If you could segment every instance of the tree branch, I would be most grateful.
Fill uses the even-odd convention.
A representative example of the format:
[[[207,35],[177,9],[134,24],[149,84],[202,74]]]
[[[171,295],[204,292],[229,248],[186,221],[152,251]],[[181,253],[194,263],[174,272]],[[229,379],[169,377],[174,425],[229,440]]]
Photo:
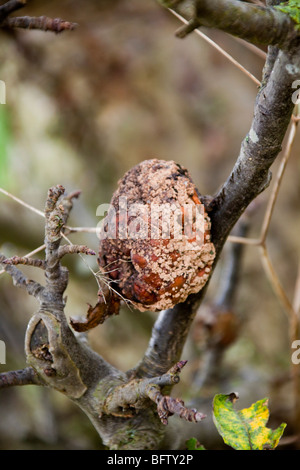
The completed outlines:
[[[5,263],[10,261],[6,259],[4,255],[0,253],[0,263],[6,272],[12,277],[13,283],[16,286],[22,288],[26,290],[28,294],[40,299],[43,293],[44,289],[42,285],[37,282],[30,280],[18,269],[16,267]]]
[[[192,322],[197,310],[199,297],[203,295],[206,290],[206,286],[200,292],[199,296],[192,295],[183,303],[179,303],[172,309],[165,310],[160,313],[153,327],[150,341],[144,356],[137,366],[133,370],[136,377],[151,377],[165,373],[171,367],[173,363],[179,360],[181,355],[184,344]]]
[[[274,63],[271,74],[260,89],[257,96],[251,128],[242,143],[240,153],[230,175],[216,196],[207,206],[208,213],[211,221],[211,234],[216,250],[215,266],[227,238],[236,223],[249,204],[268,186],[271,178],[270,168],[281,150],[282,142],[289,124],[294,106],[292,100],[293,82],[299,78],[300,68],[300,58],[298,48],[291,46],[289,51],[279,51]],[[177,304],[173,309],[161,312],[153,327],[152,334],[147,350],[143,358],[136,367],[135,372],[138,376],[144,375],[151,376],[164,373],[170,367],[172,362],[179,360],[189,329],[198,308],[206,292],[208,284],[197,294],[191,296],[182,304]]]
[[[221,365],[224,353],[227,349],[237,337],[240,325],[235,307],[235,298],[239,288],[242,261],[245,245],[238,243],[234,243],[229,245],[221,272],[221,280],[218,286],[218,291],[212,302],[204,305],[198,312],[195,321],[192,333],[192,336],[197,349],[201,350],[201,369],[197,371],[193,380],[193,387],[198,390],[206,384],[216,383],[220,376],[222,369]],[[251,216],[257,207],[256,202],[253,202],[239,220],[234,229],[234,234],[238,237],[246,237],[250,227]]]
[[[62,296],[67,286],[68,278],[68,273],[66,269],[62,267],[60,262],[61,258],[60,250],[60,246],[63,236],[62,231],[68,219],[68,217],[73,205],[72,199],[78,197],[79,193],[74,193],[60,200],[61,196],[64,194],[65,190],[60,184],[55,187],[52,187],[48,192],[47,200],[45,206],[45,218],[46,222],[45,227],[45,243],[46,247],[45,252],[45,275],[47,283],[46,287],[51,294],[56,296],[60,293],[62,302]]]
[[[293,90],[292,85],[299,75],[300,71],[300,57],[297,50],[288,52],[280,51],[274,64],[272,73],[265,86],[261,88],[257,96],[252,124],[248,134],[242,143],[239,156],[229,177],[211,204],[209,213],[212,224],[212,238],[218,252],[221,249],[232,228],[250,202],[268,186],[271,176],[269,170],[282,148],[282,142],[290,121],[294,106],[292,99]]]
[[[9,265],[4,256],[0,256],[0,262],[18,287],[23,287],[40,301],[40,308],[30,321],[26,332],[25,349],[29,370],[10,372],[0,375],[0,386],[19,385],[38,382],[50,386],[66,395],[81,407],[91,420],[106,444],[112,449],[157,449],[164,433],[162,423],[166,423],[170,415],[175,413],[187,420],[197,422],[204,416],[195,410],[187,408],[181,400],[172,398],[161,393],[178,382],[178,376],[185,362],[178,363],[187,335],[200,303],[205,295],[207,286],[174,308],[161,312],[154,326],[151,339],[144,357],[134,370],[125,373],[118,370],[76,338],[66,319],[63,295],[68,283],[68,270],[60,265],[62,256],[68,253],[82,251],[83,247],[66,248],[61,246],[63,231],[72,207],[73,198],[78,196],[77,192],[64,197],[64,187],[57,186],[49,190],[45,210],[45,266],[46,287],[29,280],[13,265]],[[257,40],[257,28],[261,28],[262,41],[282,47],[291,46],[270,59],[270,67],[257,97],[251,129],[242,144],[240,154],[228,179],[216,196],[207,206],[212,224],[212,240],[215,245],[218,257],[229,234],[246,207],[267,185],[270,179],[269,169],[279,152],[293,110],[292,95],[292,84],[300,75],[300,60],[297,47],[292,43],[297,36],[294,25],[287,16],[270,8],[264,8],[232,0],[197,1],[196,22],[227,31],[254,42]],[[159,1],[169,6],[180,5],[181,1]],[[133,428],[135,434],[124,443],[124,436]],[[227,295],[231,297],[232,293],[227,289]]]
[[[8,265],[15,265],[13,266],[20,265],[26,265],[36,267],[38,267],[42,269],[45,269],[45,261],[43,260],[30,258],[25,256],[24,257],[14,256],[14,257],[7,259],[6,259],[1,263]]]
[[[222,269],[222,279],[220,283],[219,289],[214,301],[215,306],[223,308],[225,310],[230,310],[233,308],[236,295],[238,291],[242,262],[245,247],[246,246],[240,243],[233,243],[229,247],[224,266]],[[254,200],[248,207],[242,216],[241,216],[233,230],[232,234],[239,238],[246,238],[248,234],[252,220],[252,216],[255,212],[259,204]]]
[[[11,0],[0,6],[0,23],[9,15],[13,12],[24,7],[26,4],[26,0]]]
[[[190,24],[179,30],[178,34],[181,38],[190,33],[196,28],[200,26],[215,28],[233,35],[255,44],[268,45],[276,45],[282,48],[288,48],[293,38],[299,37],[299,33],[295,28],[295,24],[289,16],[274,8],[244,2],[237,0],[197,0],[190,2],[183,0],[176,1],[172,0],[158,0],[160,4],[168,8],[173,8],[181,14],[190,18]]]
[[[26,368],[21,370],[5,372],[0,374],[0,389],[7,388],[12,386],[29,385],[35,384],[36,385],[43,385],[39,378],[35,370],[31,367]]]
[[[176,414],[187,421],[198,422],[204,418],[203,414],[194,409],[187,408],[182,400],[164,394],[170,387],[179,382],[179,375],[186,361],[181,361],[167,368],[165,373],[149,377],[135,378],[131,371],[125,373],[118,370],[109,364],[100,356],[90,349],[87,344],[78,339],[69,326],[65,315],[63,294],[68,282],[67,270],[60,265],[60,259],[65,254],[76,252],[89,252],[88,248],[76,245],[70,248],[66,246],[60,247],[63,235],[63,230],[72,206],[72,201],[79,193],[72,193],[68,196],[64,196],[64,189],[61,185],[49,189],[45,209],[45,232],[46,258],[44,264],[47,282],[39,298],[40,308],[32,317],[27,327],[25,342],[25,352],[29,367],[23,372],[8,372],[0,376],[0,387],[36,383],[49,386],[66,395],[79,406],[89,417],[105,443],[112,449],[157,449],[163,437],[162,424],[167,424],[170,415]],[[15,266],[3,263],[6,269],[21,285],[25,282],[21,274]],[[125,442],[123,437],[131,429],[135,429],[134,437]],[[23,258],[11,258],[10,263],[24,262]]]
[[[8,17],[11,13],[22,8],[26,5],[26,0],[10,0],[0,7],[0,28],[13,29],[17,28],[30,29],[37,29],[43,31],[50,31],[56,33],[60,33],[66,30],[74,30],[78,25],[74,23],[57,18],[53,19],[45,16],[37,17],[24,16],[22,17]]]
[[[197,423],[203,420],[207,416],[193,408],[187,408],[182,400],[168,396],[162,395],[160,391],[154,386],[150,386],[147,392],[149,398],[157,404],[158,415],[159,415],[161,421],[164,425],[168,425],[168,417],[174,415],[174,414],[187,421]]]

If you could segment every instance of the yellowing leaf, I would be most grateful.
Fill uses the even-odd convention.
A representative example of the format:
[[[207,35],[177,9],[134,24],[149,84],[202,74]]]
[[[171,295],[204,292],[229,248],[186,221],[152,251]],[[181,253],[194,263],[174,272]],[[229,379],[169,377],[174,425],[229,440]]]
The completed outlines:
[[[269,418],[268,399],[266,398],[258,401],[247,408],[238,411],[234,409],[234,404],[238,397],[235,393],[228,395],[219,394],[214,397],[213,406],[213,419],[218,431],[226,444],[237,450],[255,450],[274,449],[277,445],[287,424],[283,423],[274,431],[266,427]]]

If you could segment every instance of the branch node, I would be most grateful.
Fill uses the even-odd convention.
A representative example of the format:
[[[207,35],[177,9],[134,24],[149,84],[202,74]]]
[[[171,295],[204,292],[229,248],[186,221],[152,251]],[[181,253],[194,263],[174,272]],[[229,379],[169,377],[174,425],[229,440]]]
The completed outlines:
[[[191,19],[188,23],[177,29],[176,33],[175,31],[175,36],[181,39],[184,39],[187,35],[191,33],[196,29],[201,26],[201,24],[198,19],[194,18],[196,19]]]

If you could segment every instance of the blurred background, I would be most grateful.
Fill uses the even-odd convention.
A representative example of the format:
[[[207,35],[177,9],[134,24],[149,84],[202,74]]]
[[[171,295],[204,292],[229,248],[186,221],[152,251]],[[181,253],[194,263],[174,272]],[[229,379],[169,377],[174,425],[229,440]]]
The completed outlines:
[[[238,154],[241,142],[249,130],[257,88],[253,82],[219,53],[194,33],[182,41],[173,35],[181,23],[153,0],[142,2],[138,0],[69,0],[45,2],[41,0],[30,0],[21,15],[58,17],[80,24],[76,30],[58,35],[36,31],[17,30],[13,32],[1,31],[0,78],[6,85],[6,105],[0,105],[0,187],[42,211],[48,188],[60,183],[69,191],[80,189],[83,193],[75,203],[69,224],[75,226],[95,227],[99,221],[96,212],[97,205],[109,202],[118,181],[131,166],[149,158],[174,160],[187,168],[201,193],[213,195],[228,176]],[[264,273],[257,247],[245,247],[241,274],[234,309],[242,325],[239,335],[226,351],[224,365],[242,399],[238,406],[269,396],[274,425],[288,420],[292,409],[288,376],[292,352],[288,334],[288,321]],[[0,449],[101,449],[99,438],[86,416],[70,401],[58,393],[32,386],[0,391]],[[299,216],[299,139],[298,135],[283,181],[267,241],[270,255],[287,294],[292,299],[298,271],[300,221]],[[126,370],[134,366],[144,354],[157,314],[132,311],[124,307],[120,316],[111,319],[88,334],[93,348],[116,367]],[[37,307],[35,300],[13,287],[9,275],[0,275],[0,339],[6,342],[7,365],[0,365],[0,372],[25,367],[23,344],[28,320]],[[7,256],[26,254],[43,243],[43,219],[0,193],[0,251]],[[67,315],[85,315],[88,302],[92,304],[97,300],[97,284],[87,265],[96,270],[96,261],[73,256],[64,260],[70,271],[67,308]],[[236,40],[220,32],[203,30],[260,80],[264,63],[263,59]],[[189,362],[174,393],[184,398],[189,396],[191,380],[196,368],[201,367],[201,349],[190,335],[183,356]],[[258,237],[272,184],[261,196],[252,219],[249,236]],[[207,303],[214,300],[222,275],[222,264],[229,242],[208,289]],[[75,243],[83,243],[97,251],[98,240],[94,234],[74,234],[69,237]],[[25,267],[24,272],[42,282],[41,273]],[[214,393],[230,393],[232,389],[209,389],[208,396],[212,399]],[[281,159],[271,168],[275,175]]]

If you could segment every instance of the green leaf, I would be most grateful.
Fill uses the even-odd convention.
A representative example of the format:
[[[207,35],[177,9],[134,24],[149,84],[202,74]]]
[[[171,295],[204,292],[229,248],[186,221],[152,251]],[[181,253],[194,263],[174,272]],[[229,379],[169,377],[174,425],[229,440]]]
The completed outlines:
[[[219,394],[214,397],[213,404],[213,419],[219,433],[226,444],[237,450],[255,450],[274,449],[277,445],[287,424],[283,423],[274,431],[266,427],[269,418],[268,399],[266,398],[258,401],[247,408],[238,411],[234,409],[234,404],[238,398],[238,394],[232,393],[228,395]]]
[[[10,133],[8,117],[7,109],[5,105],[1,104],[0,107],[0,185],[8,187],[8,153],[7,149],[10,138]]]
[[[296,29],[300,30],[300,0],[290,0],[287,2],[283,2],[276,6],[274,7],[277,9],[290,16],[295,23],[297,24]]]
[[[187,450],[206,450],[203,445],[200,445],[196,438],[190,438],[190,439],[186,441]]]

